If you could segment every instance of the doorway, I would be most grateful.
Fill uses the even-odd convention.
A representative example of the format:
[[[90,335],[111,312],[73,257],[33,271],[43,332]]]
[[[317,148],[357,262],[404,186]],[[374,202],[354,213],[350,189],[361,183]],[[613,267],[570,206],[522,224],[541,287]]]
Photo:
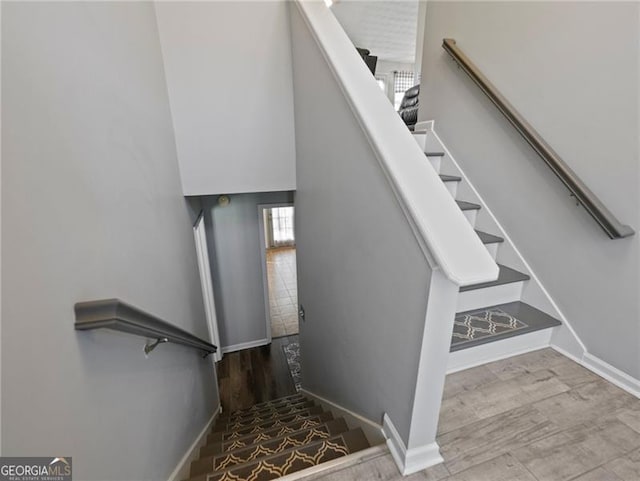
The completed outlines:
[[[294,216],[294,204],[279,204],[277,205],[260,205],[261,237],[265,275],[265,291],[268,326],[272,338],[297,335],[299,331],[298,326],[296,256]]]

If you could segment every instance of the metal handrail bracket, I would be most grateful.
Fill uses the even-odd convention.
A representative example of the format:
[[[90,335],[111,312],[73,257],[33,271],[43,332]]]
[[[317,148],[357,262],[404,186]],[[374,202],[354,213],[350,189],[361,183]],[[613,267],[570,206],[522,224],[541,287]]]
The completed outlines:
[[[144,347],[145,354],[149,354],[159,344],[168,342],[187,346],[204,352],[204,357],[217,351],[217,347],[202,339],[155,316],[123,302],[118,299],[105,299],[93,301],[76,303],[74,307],[76,317],[75,330],[90,330],[104,328],[127,333],[155,340],[155,342],[148,342]]]
[[[447,38],[443,40],[443,48],[476,84],[530,145],[568,189],[579,204],[583,206],[602,228],[612,240],[631,236],[636,232],[629,226],[621,223],[614,215],[582,181],[577,175],[564,161],[546,142],[539,134],[485,76],[478,68],[459,48],[454,39]]]

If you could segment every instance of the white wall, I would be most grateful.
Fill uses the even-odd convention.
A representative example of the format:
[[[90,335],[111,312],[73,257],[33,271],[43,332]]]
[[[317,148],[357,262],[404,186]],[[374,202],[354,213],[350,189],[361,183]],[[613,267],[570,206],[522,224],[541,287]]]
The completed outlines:
[[[289,190],[295,189],[295,143],[291,70],[291,48],[286,1],[250,2],[157,2],[156,9],[176,138],[184,195],[190,195]]]
[[[427,2],[427,10],[419,120],[435,119],[438,132],[586,345],[589,352],[633,376],[640,378],[639,235],[625,240],[610,240],[583,208],[576,207],[567,190],[464,73],[458,69],[441,47],[443,37],[455,38],[461,48],[622,222],[640,230],[638,110],[640,11],[639,3],[587,2]]]
[[[108,331],[75,332],[73,303],[116,296],[201,337],[207,336],[190,216],[181,192],[172,125],[154,11],[152,3],[13,3],[2,4],[2,393],[2,455],[37,456],[60,453],[73,457],[74,480],[165,480],[217,407],[216,373],[197,351],[175,345],[161,345],[145,360],[142,338]]]
[[[230,195],[230,203],[225,206],[218,205],[216,196],[208,196],[202,198],[216,305],[222,348],[236,350],[249,343],[265,343],[267,338],[267,328],[261,251],[264,247],[260,244],[259,205],[266,204],[293,202],[293,192],[268,192]]]

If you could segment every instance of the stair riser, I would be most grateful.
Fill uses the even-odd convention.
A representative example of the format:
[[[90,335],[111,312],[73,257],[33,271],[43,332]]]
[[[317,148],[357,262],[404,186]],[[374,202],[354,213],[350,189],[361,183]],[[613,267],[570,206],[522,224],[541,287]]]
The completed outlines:
[[[415,140],[422,150],[425,151],[425,147],[427,138],[427,134],[423,133],[413,133],[412,135],[414,140]]]
[[[458,301],[456,311],[461,312],[482,308],[487,306],[491,306],[520,300],[524,283],[524,281],[521,281],[512,283],[461,292],[458,294]]]
[[[444,182],[445,186],[455,200],[457,194],[457,190],[459,182],[455,181],[450,181],[448,182]]]
[[[514,356],[522,353],[544,348],[549,346],[554,327],[543,330],[532,332],[502,340],[460,350],[450,353],[447,365],[447,374],[471,368],[483,364]]]
[[[475,228],[475,227],[477,216],[478,209],[470,209],[468,210],[464,210],[463,213],[470,224],[471,226]]]
[[[427,157],[427,158],[435,169],[436,173],[440,174],[441,164],[441,159],[443,159],[439,156],[437,157],[433,156],[435,157]]]
[[[487,250],[494,260],[498,259],[497,258],[497,254],[499,246],[499,243],[493,243],[489,244],[485,244],[485,246]]]

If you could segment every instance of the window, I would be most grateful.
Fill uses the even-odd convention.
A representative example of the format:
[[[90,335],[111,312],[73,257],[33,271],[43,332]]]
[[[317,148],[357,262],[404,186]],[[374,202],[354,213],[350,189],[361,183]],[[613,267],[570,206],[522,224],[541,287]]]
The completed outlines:
[[[294,245],[294,207],[290,206],[288,207],[276,207],[271,209],[271,220],[273,240],[273,246],[290,245]]]

